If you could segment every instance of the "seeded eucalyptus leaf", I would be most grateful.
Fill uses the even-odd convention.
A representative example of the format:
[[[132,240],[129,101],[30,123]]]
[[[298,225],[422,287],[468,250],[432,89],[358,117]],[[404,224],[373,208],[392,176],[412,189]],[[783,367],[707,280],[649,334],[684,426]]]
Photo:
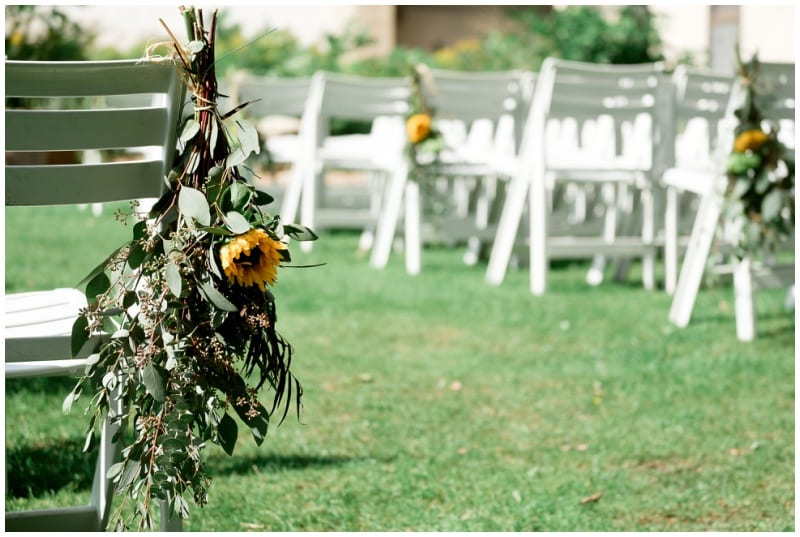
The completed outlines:
[[[88,282],[100,273],[105,271],[109,264],[112,259],[124,248],[130,245],[130,242],[127,242],[121,246],[113,251],[106,259],[91,270],[82,280],[77,283],[75,287],[79,288],[83,285]]]
[[[73,358],[76,357],[88,340],[90,335],[88,329],[89,324],[86,316],[80,315],[73,324],[71,335],[71,353]]]
[[[221,419],[217,428],[219,442],[221,446],[228,455],[232,455],[233,453],[238,436],[238,427],[234,419],[231,418],[226,412]]]
[[[101,272],[90,281],[87,285],[85,294],[86,294],[87,299],[90,303],[95,301],[98,295],[105,293],[110,288],[111,284],[110,280],[105,272]]]
[[[225,311],[232,312],[237,312],[239,309],[226,298],[212,285],[206,282],[199,282],[199,287],[206,299],[217,307]]]
[[[167,262],[165,269],[165,276],[168,288],[175,297],[180,297],[182,289],[182,284],[183,282],[179,266],[173,261],[171,260]]]
[[[211,218],[209,205],[204,194],[197,190],[183,185],[179,193],[178,200],[179,210],[186,216],[191,218],[204,226],[209,226]]]
[[[133,269],[138,269],[147,257],[148,253],[140,242],[136,242],[130,252],[128,258],[128,265]]]
[[[144,238],[147,234],[147,222],[144,220],[142,220],[133,225],[133,240],[140,240]]]
[[[242,421],[249,427],[257,445],[261,446],[267,435],[269,423],[269,415],[266,409],[260,403],[257,408],[258,414],[257,416],[250,416],[246,414],[245,409],[235,406],[236,411]]]
[[[224,220],[226,225],[231,232],[238,235],[246,233],[251,230],[251,225],[245,217],[239,213],[234,211],[230,211],[225,215]]]
[[[147,391],[153,398],[156,402],[160,403],[164,402],[166,395],[166,389],[167,373],[161,368],[153,363],[149,363],[144,368],[142,372],[142,381]]]

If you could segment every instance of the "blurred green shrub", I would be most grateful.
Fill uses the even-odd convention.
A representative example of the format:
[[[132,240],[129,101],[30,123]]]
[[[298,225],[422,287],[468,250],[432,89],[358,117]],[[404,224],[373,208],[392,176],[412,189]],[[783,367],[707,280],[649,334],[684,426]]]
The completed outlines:
[[[69,19],[65,13],[56,6],[32,5],[6,5],[5,10],[5,50],[6,58],[10,60],[54,61],[87,60],[87,51],[96,35]]]

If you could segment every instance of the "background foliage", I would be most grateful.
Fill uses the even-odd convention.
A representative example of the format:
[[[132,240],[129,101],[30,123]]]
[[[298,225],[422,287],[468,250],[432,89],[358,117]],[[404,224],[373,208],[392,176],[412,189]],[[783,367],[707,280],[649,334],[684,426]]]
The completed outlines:
[[[371,42],[364,29],[350,24],[341,35],[327,34],[317,43],[304,47],[290,31],[266,22],[255,35],[244,35],[241,26],[229,20],[224,9],[220,9],[217,47],[218,69],[222,78],[232,69],[244,69],[255,73],[288,76],[309,75],[319,69],[373,76],[406,76],[410,64],[423,63],[439,68],[463,70],[537,69],[548,55],[574,60],[604,63],[639,63],[661,59],[660,41],[652,15],[646,6],[622,6],[617,21],[606,20],[596,6],[569,6],[542,14],[540,10],[530,7],[510,7],[507,13],[513,24],[513,29],[506,32],[490,32],[482,38],[462,40],[434,51],[398,46],[384,56],[353,60],[351,53]],[[142,56],[147,45],[144,41],[128,50],[99,49],[93,45],[94,33],[65,17],[57,7],[33,6],[6,6],[6,48],[9,59],[65,60],[130,58]],[[43,27],[48,30],[34,31]]]

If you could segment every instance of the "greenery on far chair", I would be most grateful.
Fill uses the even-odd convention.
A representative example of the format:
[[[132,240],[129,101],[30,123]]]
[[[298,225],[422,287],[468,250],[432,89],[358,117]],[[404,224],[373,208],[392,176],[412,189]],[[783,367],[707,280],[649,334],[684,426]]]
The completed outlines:
[[[409,278],[399,256],[378,272],[356,253],[357,235],[326,234],[311,254],[296,255],[296,264],[327,263],[323,268],[283,270],[274,293],[281,304],[283,333],[295,346],[295,371],[305,387],[303,420],[288,419],[258,448],[243,435],[234,458],[215,446],[207,447],[209,473],[215,477],[207,507],[194,510],[184,529],[191,531],[539,530],[544,531],[792,531],[795,523],[794,372],[794,315],[782,309],[784,293],[778,289],[756,295],[760,337],[748,345],[736,341],[731,288],[722,285],[700,292],[692,325],[677,330],[666,320],[671,298],[662,292],[644,292],[638,284],[607,283],[589,288],[583,280],[587,265],[563,262],[552,270],[548,295],[534,299],[528,292],[528,271],[513,272],[496,289],[483,284],[484,266],[464,267],[459,251],[440,249],[425,251],[425,273]],[[6,409],[7,490],[6,509],[69,504],[88,495],[87,474],[80,451],[84,419],[80,412],[61,415],[61,404],[72,384],[46,381],[36,387],[7,382]],[[6,214],[6,258],[25,260],[29,265],[8,264],[6,289],[44,288],[75,283],[131,230],[114,221],[111,207],[98,219],[65,206],[64,210],[14,209]],[[95,230],[91,236],[107,243],[84,242],[79,264],[65,265],[59,257],[58,231],[70,227]],[[47,452],[50,480],[29,475],[28,462]],[[37,267],[44,280],[28,274]]]

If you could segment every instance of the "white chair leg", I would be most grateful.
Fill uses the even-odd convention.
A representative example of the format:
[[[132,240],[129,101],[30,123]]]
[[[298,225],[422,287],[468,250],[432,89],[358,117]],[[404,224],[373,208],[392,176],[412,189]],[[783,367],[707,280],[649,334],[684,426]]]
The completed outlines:
[[[303,164],[298,162],[292,167],[284,195],[280,211],[281,220],[285,223],[294,223],[299,211],[301,195],[304,181],[304,177]]]
[[[669,314],[669,320],[681,328],[688,325],[705,268],[721,209],[722,200],[718,195],[711,193],[702,197],[698,208],[689,243],[681,268]]]
[[[164,500],[159,500],[160,520],[160,532],[181,532],[182,530],[183,522],[181,517],[173,512],[168,501]]]
[[[745,258],[736,263],[733,275],[735,306],[736,328],[737,338],[742,341],[752,341],[755,337],[755,314],[753,298],[753,291],[751,271],[751,262],[749,258]]]
[[[604,218],[603,236],[604,242],[609,244],[613,243],[615,239],[618,216],[617,202],[614,191],[613,185],[604,185],[602,194],[606,208]],[[602,283],[607,263],[607,259],[605,255],[599,254],[593,257],[592,263],[586,275],[586,282],[590,285],[596,286]]]
[[[90,504],[96,508],[99,518],[99,527],[105,531],[108,522],[115,485],[106,477],[111,466],[120,460],[121,446],[119,442],[112,442],[113,435],[119,430],[119,425],[111,423],[111,418],[122,413],[121,401],[119,397],[119,388],[114,391],[115,400],[111,410],[111,416],[105,418],[101,431],[100,445],[90,500]]]
[[[490,255],[485,278],[490,285],[499,285],[503,280],[507,271],[517,233],[524,209],[529,186],[529,180],[522,175],[515,175],[508,186],[506,193],[505,202],[500,217]]]
[[[795,285],[793,284],[788,288],[784,303],[784,306],[787,311],[791,311],[795,309]]]
[[[307,169],[303,175],[302,194],[300,202],[300,210],[301,208],[300,220],[301,224],[313,230],[314,228],[317,205],[317,197],[318,173],[321,178],[324,174],[323,170],[316,171],[312,169]],[[302,252],[311,252],[313,241],[304,241],[300,243]]]
[[[370,265],[374,268],[383,268],[387,265],[391,250],[398,218],[400,214],[407,177],[407,165],[403,163],[398,163],[388,181],[387,190],[384,200],[384,205],[377,223],[374,242],[370,259]]]
[[[421,253],[420,222],[420,195],[418,182],[413,181],[407,181],[405,188],[405,217],[404,221],[405,233],[405,260],[407,273],[411,275],[419,274],[421,263],[420,259]]]
[[[666,191],[665,213],[664,226],[664,257],[665,279],[665,291],[671,295],[675,292],[677,277],[678,244],[678,191],[674,188],[668,187]]]
[[[530,266],[530,288],[533,295],[540,296],[545,293],[547,285],[547,273],[549,269],[549,260],[547,254],[547,222],[549,214],[547,207],[547,191],[544,174],[539,173],[533,175],[529,195],[529,213],[530,227],[529,244]]]
[[[642,276],[644,289],[651,290],[655,288],[655,251],[654,247],[655,231],[654,223],[655,219],[654,210],[654,199],[652,191],[648,189],[641,193],[642,213],[642,240],[645,247],[649,247],[646,254],[642,257]]]

